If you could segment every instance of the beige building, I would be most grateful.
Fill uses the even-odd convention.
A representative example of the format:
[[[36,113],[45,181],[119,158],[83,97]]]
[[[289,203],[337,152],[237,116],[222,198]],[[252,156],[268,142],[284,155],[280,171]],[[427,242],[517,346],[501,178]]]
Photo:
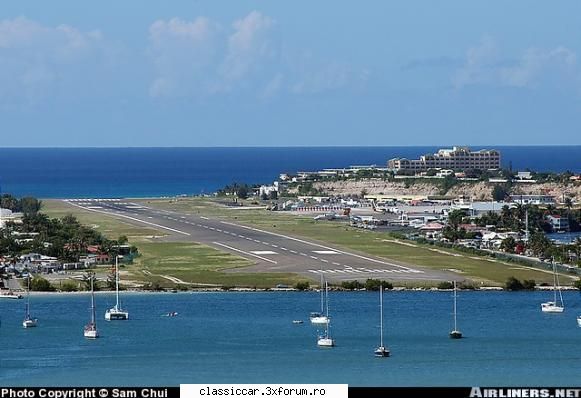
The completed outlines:
[[[440,149],[437,153],[423,155],[418,159],[396,158],[388,160],[388,168],[395,170],[400,170],[425,171],[429,169],[440,169],[463,170],[477,169],[481,170],[498,169],[501,167],[501,159],[499,151],[495,150],[486,150],[472,151],[467,147],[454,147],[451,149]]]

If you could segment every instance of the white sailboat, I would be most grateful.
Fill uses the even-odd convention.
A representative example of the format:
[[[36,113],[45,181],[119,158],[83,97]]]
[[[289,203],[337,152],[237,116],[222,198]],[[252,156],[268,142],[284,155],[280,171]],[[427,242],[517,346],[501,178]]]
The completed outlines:
[[[94,279],[94,276],[91,276],[91,320],[84,328],[84,338],[95,339],[99,337],[99,334],[97,329],[95,313],[94,287],[93,283]]]
[[[374,355],[377,357],[390,357],[390,350],[384,345],[383,338],[383,287],[380,283],[380,340],[380,344],[374,351]]]
[[[560,313],[564,312],[564,304],[558,278],[558,274],[557,272],[556,265],[553,261],[554,287],[553,285],[554,296],[554,300],[549,302],[541,303],[541,308],[542,312],[553,313]],[[557,300],[557,292],[558,290],[559,302]]]
[[[455,339],[459,339],[463,337],[462,332],[458,330],[457,323],[457,290],[456,281],[453,281],[454,290],[453,299],[454,297],[453,306],[453,312],[454,328],[449,334],[450,338]]]
[[[30,316],[30,303],[29,299],[30,293],[30,277],[28,277],[27,280],[27,295],[26,306],[25,317],[22,324],[24,328],[29,328],[36,327],[37,325],[37,319]]]
[[[106,310],[105,315],[105,319],[110,321],[111,320],[128,320],[128,311],[122,309],[120,304],[119,295],[119,281],[118,256],[116,256],[115,261],[115,268],[116,290],[116,302],[115,306],[111,308]]]
[[[320,347],[334,347],[335,343],[334,339],[330,336],[329,325],[327,321],[325,330],[318,338],[317,345]],[[329,319],[329,313],[328,290],[328,285],[325,281],[325,288],[326,310],[326,318]]]
[[[316,325],[325,325],[330,322],[330,318],[324,314],[324,298],[323,285],[324,281],[322,272],[320,272],[321,280],[320,284],[321,304],[321,308],[320,312],[312,312],[310,315],[310,320],[311,324]]]
[[[577,316],[577,323],[580,328],[581,326],[581,315]]]

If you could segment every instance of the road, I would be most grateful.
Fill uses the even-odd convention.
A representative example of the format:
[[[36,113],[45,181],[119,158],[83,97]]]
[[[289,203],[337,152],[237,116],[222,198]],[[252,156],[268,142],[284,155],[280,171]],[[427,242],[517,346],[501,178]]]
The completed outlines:
[[[94,212],[106,214],[136,225],[153,227],[161,230],[170,235],[170,240],[197,242],[246,258],[254,262],[253,266],[235,270],[230,272],[288,272],[300,274],[318,280],[322,272],[329,281],[378,279],[401,280],[462,280],[456,274],[399,264],[380,258],[341,249],[331,245],[285,234],[273,232],[199,215],[185,214],[151,207],[121,199],[69,199],[64,201],[70,205]]]

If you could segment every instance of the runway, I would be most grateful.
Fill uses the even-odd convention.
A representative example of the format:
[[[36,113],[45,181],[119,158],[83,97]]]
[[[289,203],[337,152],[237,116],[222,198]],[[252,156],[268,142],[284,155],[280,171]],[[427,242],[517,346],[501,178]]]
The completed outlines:
[[[329,281],[378,279],[401,280],[447,280],[458,279],[457,275],[442,271],[437,271],[395,263],[387,260],[353,252],[330,245],[280,233],[273,232],[218,219],[198,215],[186,214],[150,207],[123,199],[66,199],[67,204],[93,212],[101,213],[122,219],[126,222],[141,226],[145,225],[162,230],[169,235],[171,241],[197,242],[240,256],[252,261],[254,265],[229,272],[289,272],[303,275],[318,280],[322,272]]]

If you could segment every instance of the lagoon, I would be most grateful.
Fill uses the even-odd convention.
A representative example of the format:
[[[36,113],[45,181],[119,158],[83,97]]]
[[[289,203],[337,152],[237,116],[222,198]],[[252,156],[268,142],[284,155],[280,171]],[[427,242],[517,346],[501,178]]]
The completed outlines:
[[[0,385],[27,386],[175,386],[181,383],[347,383],[351,386],[467,386],[471,385],[532,386],[545,385],[578,386],[581,367],[581,330],[574,319],[581,313],[581,295],[577,292],[564,292],[566,309],[564,314],[541,314],[540,303],[552,297],[551,292],[460,292],[458,299],[458,322],[465,339],[448,339],[452,318],[452,297],[450,292],[415,291],[389,292],[384,295],[385,339],[393,354],[388,358],[376,358],[372,355],[380,334],[378,292],[330,292],[331,332],[338,345],[332,349],[316,348],[317,331],[309,324],[308,314],[320,306],[317,292],[203,293],[166,293],[122,294],[123,304],[131,313],[128,321],[107,322],[103,318],[105,309],[114,304],[114,294],[97,294],[98,324],[102,338],[92,341],[84,339],[82,329],[89,316],[89,294],[58,294],[31,296],[31,313],[39,319],[39,328],[25,330],[21,326],[25,300],[1,300],[0,305],[2,354],[0,358]],[[179,312],[177,317],[164,317],[170,311]],[[300,318],[305,324],[292,324]]]

